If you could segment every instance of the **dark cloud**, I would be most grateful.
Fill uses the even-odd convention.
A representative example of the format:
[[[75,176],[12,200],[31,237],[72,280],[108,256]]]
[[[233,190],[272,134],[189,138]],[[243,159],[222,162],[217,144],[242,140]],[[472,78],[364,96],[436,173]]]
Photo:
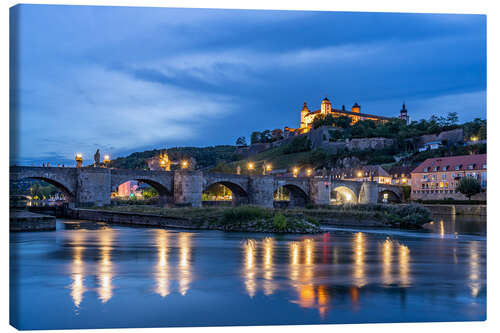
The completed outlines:
[[[14,97],[17,124],[15,128],[17,160],[24,161],[50,158],[70,161],[77,151],[90,157],[98,146],[114,157],[137,150],[171,146],[228,144],[254,130],[298,125],[300,107],[305,100],[316,108],[325,94],[338,106],[360,103],[365,112],[389,116],[396,115],[404,99],[413,119],[454,111],[463,121],[486,115],[486,17],[481,15],[363,13],[147,8],[71,6],[21,5],[11,9],[19,28],[17,36]]]

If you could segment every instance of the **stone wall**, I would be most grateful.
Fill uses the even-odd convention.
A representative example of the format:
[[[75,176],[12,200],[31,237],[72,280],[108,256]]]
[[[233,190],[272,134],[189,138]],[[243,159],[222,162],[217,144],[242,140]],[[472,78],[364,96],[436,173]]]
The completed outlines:
[[[441,204],[424,204],[423,206],[429,209],[433,215],[466,215],[483,216],[487,216],[487,205],[457,205],[449,204],[451,205]]]
[[[110,204],[111,188],[111,174],[109,169],[101,168],[79,168],[77,171],[77,182],[76,201],[79,206],[91,206],[95,205],[100,206]]]
[[[193,207],[201,207],[202,205],[201,199],[202,195],[203,185],[203,176],[202,172],[196,171],[176,171],[174,175],[174,200],[176,204],[185,205],[189,205]]]
[[[187,219],[177,218],[155,215],[124,212],[115,212],[100,210],[78,209],[69,209],[67,212],[69,218],[81,220],[87,220],[111,223],[126,224],[164,227],[175,228],[196,229],[200,226]]]

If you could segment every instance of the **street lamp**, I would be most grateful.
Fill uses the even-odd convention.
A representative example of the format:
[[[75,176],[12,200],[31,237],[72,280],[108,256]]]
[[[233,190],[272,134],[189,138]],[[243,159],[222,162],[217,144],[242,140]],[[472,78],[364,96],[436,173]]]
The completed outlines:
[[[181,162],[181,167],[182,169],[186,169],[189,165],[188,161],[184,160]]]
[[[299,169],[296,167],[294,167],[292,171],[293,173],[293,177],[297,177],[298,175]]]
[[[357,175],[358,177],[362,177],[362,171],[358,171]]]
[[[81,168],[82,167],[83,159],[82,155],[81,153],[77,153],[75,158],[76,164],[77,162],[76,166],[77,168]]]
[[[311,176],[312,172],[312,169],[310,168],[309,167],[306,171],[307,176]]]
[[[253,170],[255,166],[254,164],[255,163],[249,162],[247,166],[249,170]]]
[[[110,157],[109,155],[105,155],[103,161],[103,162],[106,168],[107,166],[108,168],[108,166],[110,162]]]

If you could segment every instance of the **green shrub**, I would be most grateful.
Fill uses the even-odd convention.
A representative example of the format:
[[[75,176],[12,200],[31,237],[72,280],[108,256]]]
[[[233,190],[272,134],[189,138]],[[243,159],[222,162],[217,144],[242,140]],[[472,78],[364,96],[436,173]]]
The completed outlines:
[[[226,224],[239,223],[259,219],[271,217],[271,214],[266,210],[262,208],[254,206],[242,206],[224,210],[222,216],[221,223]]]
[[[283,230],[285,229],[287,225],[287,221],[284,215],[279,212],[275,215],[274,214],[273,223],[274,227],[278,229],[279,230]]]
[[[311,149],[311,144],[308,138],[304,135],[294,139],[291,143],[287,144],[283,149],[283,153],[285,154],[289,154],[303,152],[312,150]]]

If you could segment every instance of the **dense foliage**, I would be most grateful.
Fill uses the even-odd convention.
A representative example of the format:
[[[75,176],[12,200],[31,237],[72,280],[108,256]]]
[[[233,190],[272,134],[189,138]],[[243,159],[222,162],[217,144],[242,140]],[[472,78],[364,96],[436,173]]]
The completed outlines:
[[[333,139],[365,138],[378,137],[390,138],[402,140],[428,134],[439,134],[440,132],[463,127],[466,138],[475,137],[481,140],[486,138],[486,121],[477,118],[473,121],[458,125],[458,118],[457,113],[453,112],[444,117],[440,116],[433,116],[427,120],[414,121],[408,124],[404,121],[397,118],[393,118],[386,122],[367,120],[362,120],[352,124],[350,118],[345,116],[337,117],[330,115],[316,117],[313,123],[314,129],[323,126],[333,126],[345,130],[339,133],[333,133]]]
[[[472,177],[465,177],[460,180],[458,185],[456,189],[459,192],[463,194],[469,199],[474,195],[480,193],[481,189],[481,188],[480,184],[478,180]]]
[[[226,145],[227,146],[212,146],[200,148],[196,147],[178,147],[166,149],[170,159],[175,160],[180,160],[192,157],[196,160],[197,168],[202,169],[215,166],[218,162],[236,160],[238,156],[235,156],[235,147]],[[120,157],[111,161],[110,166],[115,168],[128,169],[143,169],[147,168],[147,159],[160,155],[164,150],[153,149],[153,150],[133,153],[126,157]]]
[[[61,193],[61,191],[56,187],[46,182],[39,180],[32,179],[21,182],[10,182],[10,195],[22,195],[31,196],[35,199],[46,199]]]
[[[291,142],[284,147],[283,152],[285,154],[289,154],[303,152],[311,150],[311,144],[309,140],[306,136],[300,136],[296,138]]]

